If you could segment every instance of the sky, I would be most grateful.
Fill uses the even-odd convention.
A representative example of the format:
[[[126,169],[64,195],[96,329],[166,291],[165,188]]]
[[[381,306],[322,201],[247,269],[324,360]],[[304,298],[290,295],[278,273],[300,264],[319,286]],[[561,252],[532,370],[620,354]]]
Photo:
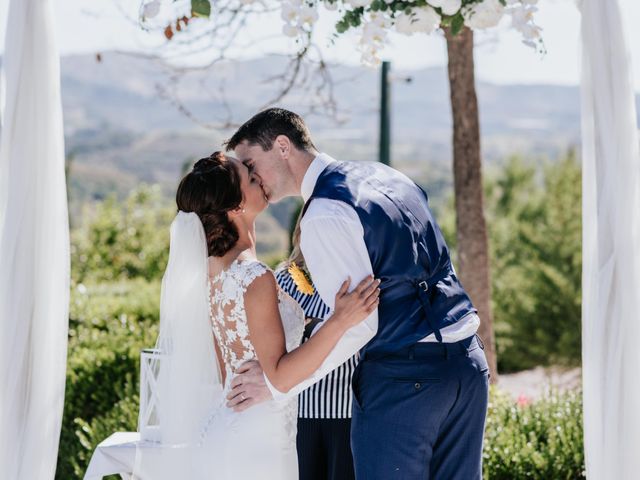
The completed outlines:
[[[479,79],[501,84],[523,83],[527,84],[540,83],[575,85],[579,84],[580,34],[580,16],[575,0],[540,0],[535,22],[543,28],[543,37],[547,51],[545,56],[522,44],[518,33],[508,28],[507,20],[496,29],[476,36],[476,74]],[[160,34],[143,32],[131,17],[135,17],[140,4],[138,0],[52,0],[55,11],[59,51],[64,55],[114,50],[143,50],[151,46],[161,45],[163,40]],[[446,46],[443,38],[438,35],[417,35],[410,37],[392,34],[390,44],[383,52],[383,59],[391,61],[395,70],[410,70],[446,64]],[[294,48],[291,41],[279,34],[282,23],[276,15],[271,21],[262,20],[246,26],[243,36],[252,48],[241,48],[233,54],[238,58],[254,58],[268,53],[290,51]],[[330,45],[328,40],[335,24],[335,14],[323,11],[316,32],[316,38],[326,59],[348,64],[359,64],[359,54],[355,46],[356,34],[343,36],[335,45]],[[632,69],[635,89],[640,93],[640,29],[636,27],[640,22],[640,0],[619,0],[623,14],[628,42],[631,48]],[[4,36],[9,0],[0,0],[0,52],[4,51]],[[270,41],[261,40],[271,36],[278,38]]]

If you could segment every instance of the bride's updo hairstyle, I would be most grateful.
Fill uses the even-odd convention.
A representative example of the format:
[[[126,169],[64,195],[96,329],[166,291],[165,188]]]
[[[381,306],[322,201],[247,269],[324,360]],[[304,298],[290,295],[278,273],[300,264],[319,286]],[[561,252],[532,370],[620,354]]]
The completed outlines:
[[[236,165],[231,162],[220,152],[215,152],[209,157],[198,160],[191,171],[181,181],[177,190],[176,201],[178,209],[185,212],[193,212],[197,214],[202,222],[206,236],[209,256],[222,257],[237,243],[239,236],[237,228],[230,220],[226,213],[239,207],[242,202],[241,179]]]

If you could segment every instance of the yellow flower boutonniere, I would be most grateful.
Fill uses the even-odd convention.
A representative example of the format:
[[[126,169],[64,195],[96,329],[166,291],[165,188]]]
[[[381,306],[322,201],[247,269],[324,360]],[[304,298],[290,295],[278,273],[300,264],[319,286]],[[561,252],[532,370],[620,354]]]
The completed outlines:
[[[314,288],[311,283],[307,275],[301,268],[297,266],[295,262],[292,262],[288,268],[288,271],[297,287],[298,291],[304,294],[308,295],[312,295],[314,292]]]

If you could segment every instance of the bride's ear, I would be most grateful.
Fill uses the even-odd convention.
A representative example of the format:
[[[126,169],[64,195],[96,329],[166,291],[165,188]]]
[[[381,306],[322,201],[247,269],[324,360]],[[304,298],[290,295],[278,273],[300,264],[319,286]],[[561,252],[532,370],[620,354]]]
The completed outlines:
[[[239,206],[232,210],[228,211],[228,215],[230,219],[241,215],[245,213],[245,208],[241,205],[239,205]]]

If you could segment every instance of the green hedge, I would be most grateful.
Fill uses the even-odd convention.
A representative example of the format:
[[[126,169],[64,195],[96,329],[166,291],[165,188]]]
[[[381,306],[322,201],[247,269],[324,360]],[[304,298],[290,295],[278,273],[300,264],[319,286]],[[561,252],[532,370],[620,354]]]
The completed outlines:
[[[174,201],[164,197],[158,185],[151,186],[141,185],[129,195],[125,201],[119,202],[114,194],[101,203],[84,205],[81,224],[72,231],[72,243],[71,256],[72,278],[78,281],[111,281],[139,277],[151,280],[160,278],[167,264],[169,240],[169,227],[176,212]]]
[[[113,406],[106,414],[96,417],[89,422],[80,419],[76,419],[76,434],[82,448],[78,452],[77,457],[71,459],[71,465],[78,478],[82,478],[96,445],[116,431],[136,431],[137,427],[139,400],[137,384],[127,383],[126,387],[127,395]],[[118,474],[106,478],[115,480],[121,478]]]
[[[496,480],[569,480],[585,478],[585,472],[583,446],[582,408],[581,392],[575,391],[561,394],[551,393],[539,401],[529,404],[515,402],[505,393],[493,390],[491,396],[487,421],[483,457],[485,479]]]
[[[159,295],[159,284],[140,281],[128,281],[110,285],[75,287],[72,292],[70,315],[70,327],[64,411],[56,476],[58,480],[81,479],[92,452],[101,439],[96,435],[87,437],[86,426],[106,419],[117,418],[118,408],[138,391],[140,350],[154,345],[157,335]],[[120,425],[112,431],[136,428],[136,422]],[[116,427],[114,423],[109,423],[108,428]]]

